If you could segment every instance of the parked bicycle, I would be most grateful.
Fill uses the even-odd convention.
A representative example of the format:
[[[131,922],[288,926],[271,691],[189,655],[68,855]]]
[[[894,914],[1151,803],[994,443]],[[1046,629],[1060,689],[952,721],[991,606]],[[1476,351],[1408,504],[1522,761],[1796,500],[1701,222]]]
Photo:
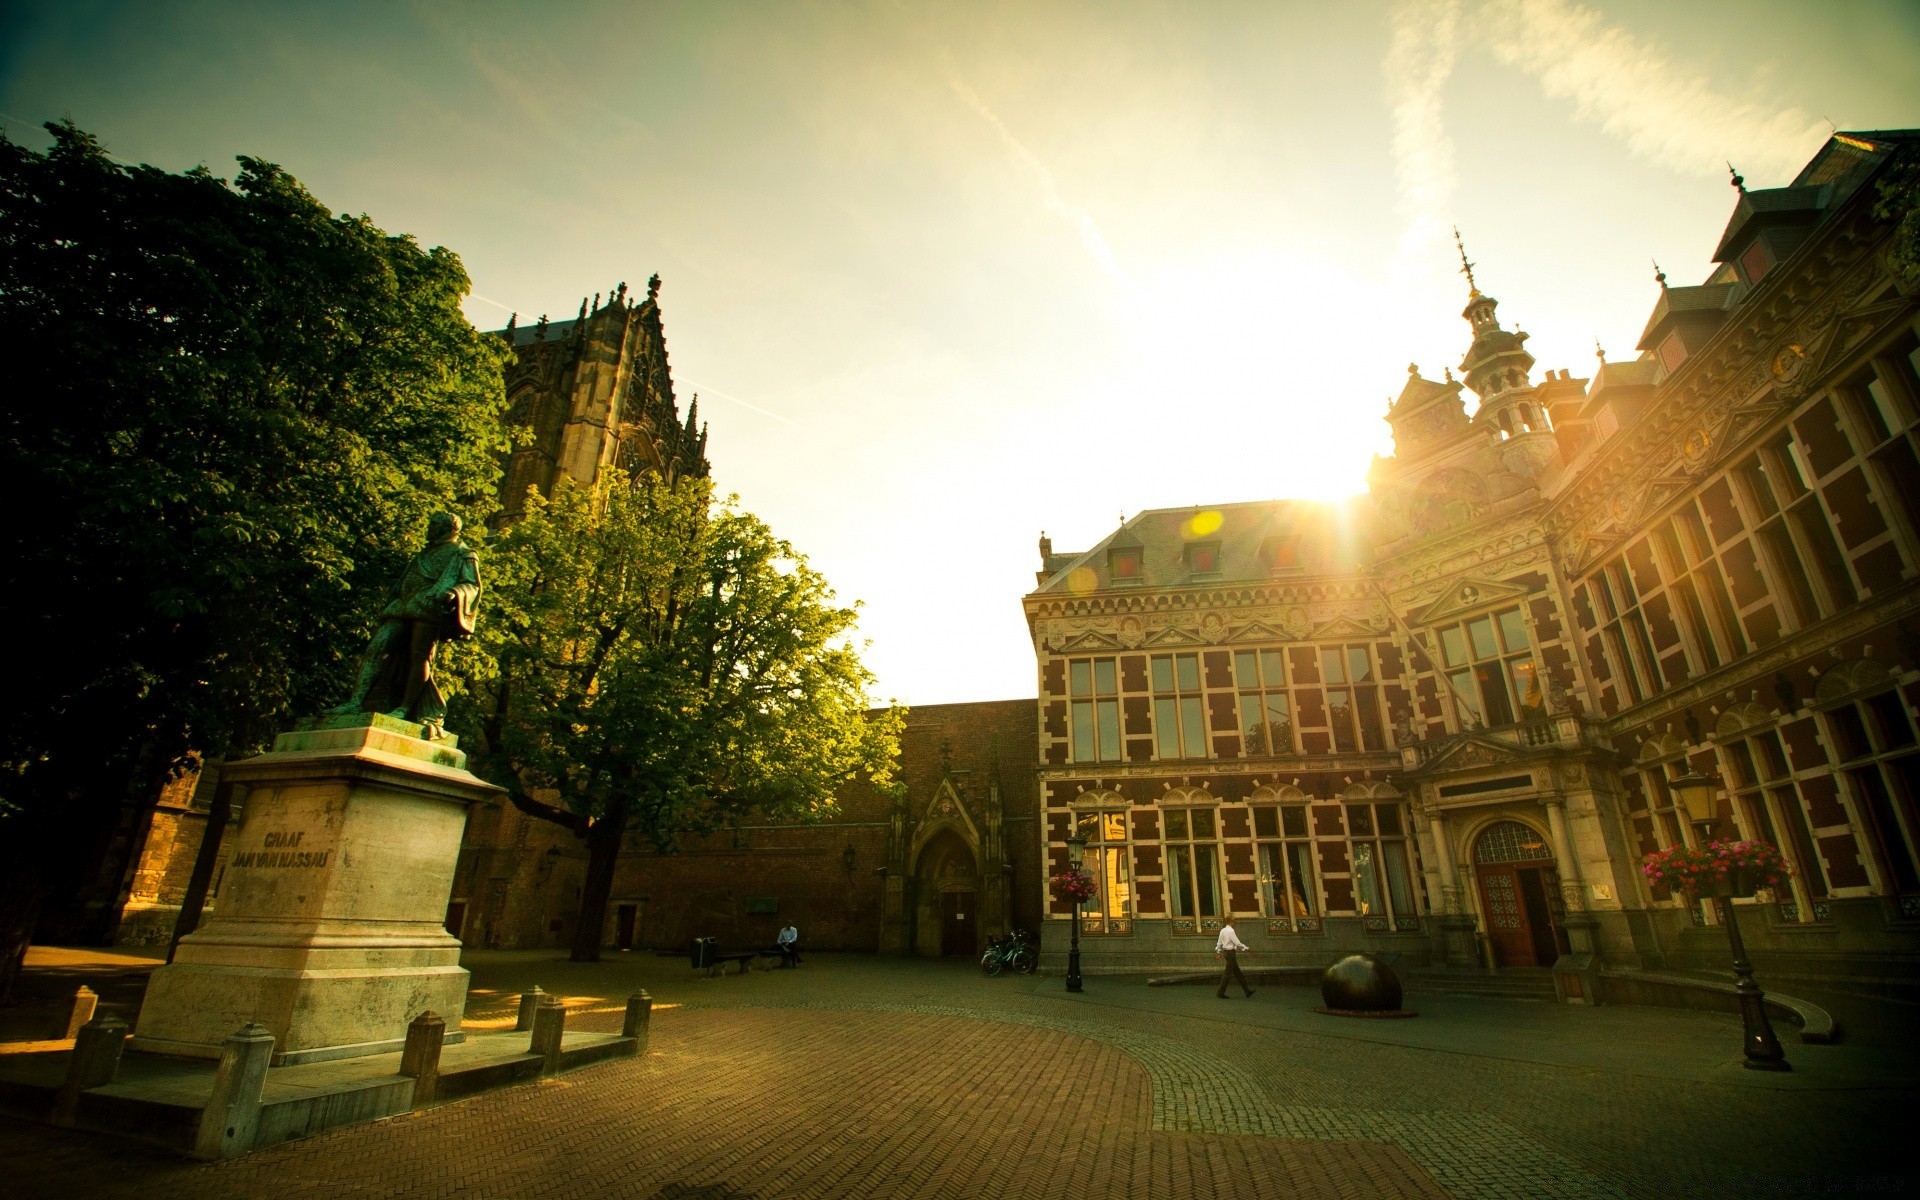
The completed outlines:
[[[1007,937],[991,939],[989,946],[981,958],[982,969],[988,976],[996,976],[1009,969],[1019,974],[1032,974],[1037,968],[1037,952],[1031,941],[1030,936],[1022,930],[1014,929]]]

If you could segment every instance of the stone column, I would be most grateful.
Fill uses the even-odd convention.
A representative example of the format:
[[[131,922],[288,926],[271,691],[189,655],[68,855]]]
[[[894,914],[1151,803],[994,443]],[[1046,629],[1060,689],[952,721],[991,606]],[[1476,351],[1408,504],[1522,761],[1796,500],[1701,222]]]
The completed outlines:
[[[413,1108],[418,1109],[431,1104],[436,1097],[439,1066],[445,1035],[445,1021],[436,1014],[430,1011],[420,1015],[409,1026],[400,1069],[401,1074],[415,1078]]]
[[[1560,867],[1563,897],[1569,910],[1584,912],[1587,907],[1583,872],[1569,836],[1565,814],[1565,798],[1557,793],[1543,798],[1554,852]]]
[[[543,1076],[557,1075],[560,1071],[565,1018],[565,1010],[557,996],[545,995],[536,1009],[529,1049],[530,1054],[541,1056],[543,1060],[541,1072]]]
[[[536,983],[529,991],[521,994],[515,1027],[515,1032],[527,1032],[533,1029],[535,1015],[546,995]]]
[[[273,1035],[261,1024],[249,1023],[224,1040],[211,1096],[200,1117],[193,1157],[212,1160],[236,1157],[252,1149],[256,1138],[263,1090],[274,1044]]]
[[[1435,851],[1436,863],[1440,875],[1443,904],[1443,912],[1448,915],[1457,915],[1463,911],[1459,879],[1455,868],[1442,817],[1436,812],[1430,816],[1430,831]]]
[[[77,1031],[65,1078],[56,1098],[51,1120],[55,1125],[70,1126],[74,1125],[80,1092],[112,1082],[116,1078],[129,1029],[125,1022],[116,1017],[104,1014],[89,1021]]]
[[[623,1027],[623,1036],[635,1039],[637,1044],[633,1052],[637,1056],[644,1056],[647,1050],[652,1002],[650,995],[643,990],[631,996],[627,1003]]]
[[[81,1028],[93,1020],[98,1001],[98,995],[87,986],[82,985],[77,989],[72,1005],[64,1038],[76,1039]]]

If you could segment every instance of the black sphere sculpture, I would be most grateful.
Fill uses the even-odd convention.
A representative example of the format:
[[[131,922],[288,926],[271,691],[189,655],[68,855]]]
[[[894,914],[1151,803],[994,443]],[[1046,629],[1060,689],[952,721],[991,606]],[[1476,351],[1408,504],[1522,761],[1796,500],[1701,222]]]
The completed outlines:
[[[1325,1006],[1320,1011],[1334,1014],[1371,1015],[1402,1015],[1402,988],[1397,976],[1386,964],[1371,956],[1357,954],[1343,958],[1328,968],[1322,977],[1321,991]]]

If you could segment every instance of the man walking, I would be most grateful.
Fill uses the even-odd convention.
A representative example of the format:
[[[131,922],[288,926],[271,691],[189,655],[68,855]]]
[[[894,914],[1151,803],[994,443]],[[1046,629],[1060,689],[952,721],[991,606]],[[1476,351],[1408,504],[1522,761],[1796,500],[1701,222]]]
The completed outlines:
[[[1253,992],[1241,971],[1238,961],[1238,952],[1249,949],[1238,937],[1230,922],[1223,925],[1216,942],[1216,957],[1224,959],[1224,968],[1217,993],[1218,998],[1226,998],[1228,982],[1237,981],[1242,988],[1246,997],[1251,997]]]

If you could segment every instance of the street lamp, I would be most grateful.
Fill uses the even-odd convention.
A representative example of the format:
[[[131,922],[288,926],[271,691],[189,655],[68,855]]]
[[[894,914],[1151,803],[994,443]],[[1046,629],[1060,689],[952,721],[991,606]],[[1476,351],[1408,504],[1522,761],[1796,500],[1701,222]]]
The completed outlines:
[[[1080,927],[1080,900],[1076,897],[1073,902],[1072,924],[1068,965],[1065,985],[1067,992],[1078,993],[1083,991],[1080,961],[1079,939]],[[1070,867],[1077,872],[1080,868],[1087,840],[1077,831],[1066,840]]]
[[[1736,991],[1743,1023],[1744,1065],[1749,1069],[1783,1071],[1792,1070],[1764,1008],[1764,993],[1755,980],[1744,947],[1730,896],[1713,896],[1717,913],[1728,934],[1736,980]],[[1696,843],[1704,848],[1709,832],[1717,822],[1713,801],[1714,781],[1690,770],[1687,774],[1670,781],[1668,786],[1679,800],[1696,832]]]

